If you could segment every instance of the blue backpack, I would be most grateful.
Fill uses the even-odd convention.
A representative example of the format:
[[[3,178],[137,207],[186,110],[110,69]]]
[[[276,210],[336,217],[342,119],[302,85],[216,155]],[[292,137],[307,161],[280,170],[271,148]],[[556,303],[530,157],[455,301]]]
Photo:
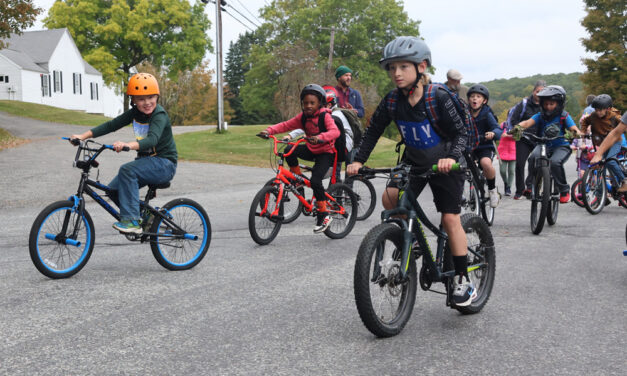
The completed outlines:
[[[457,94],[453,92],[443,84],[437,83],[428,84],[425,94],[425,102],[427,110],[427,114],[430,123],[440,135],[446,135],[438,125],[438,105],[435,94],[438,88],[441,88],[448,93],[465,126],[467,133],[467,151],[472,151],[479,145],[479,135],[476,123],[470,114],[466,104],[460,100]],[[391,94],[387,97],[386,104],[389,112],[395,120],[396,109],[398,98],[398,89],[394,89]]]
[[[513,127],[513,126],[517,124],[512,124],[513,122],[513,116],[515,109],[518,105],[514,105],[508,112],[506,123],[506,131],[510,131]],[[528,98],[523,98],[522,103],[523,106],[520,114],[521,118],[524,114],[526,110]]]

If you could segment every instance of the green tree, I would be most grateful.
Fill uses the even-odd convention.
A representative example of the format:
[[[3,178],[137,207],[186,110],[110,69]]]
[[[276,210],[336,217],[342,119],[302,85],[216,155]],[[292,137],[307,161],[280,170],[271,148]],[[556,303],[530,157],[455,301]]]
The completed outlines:
[[[41,8],[37,8],[32,4],[32,0],[2,0],[0,3],[0,38],[8,38],[11,33],[21,34],[22,29],[32,26],[35,20],[37,15],[41,12]],[[0,40],[0,49],[5,47],[4,41]]]
[[[58,0],[52,7],[44,23],[47,28],[68,28],[85,60],[101,72],[105,83],[112,84],[122,90],[128,81],[131,69],[141,63],[149,62],[155,66],[162,67],[169,77],[174,78],[180,72],[192,69],[200,64],[207,50],[212,50],[212,44],[206,33],[210,26],[210,22],[204,12],[204,5],[199,2],[192,6],[188,0]],[[128,98],[125,94],[124,107],[128,109]]]
[[[582,39],[582,43],[586,50],[597,55],[597,58],[587,58],[582,60],[588,69],[581,78],[585,85],[587,93],[599,94],[606,93],[613,97],[615,107],[625,111],[627,104],[627,89],[624,84],[627,80],[627,53],[626,49],[627,39],[627,14],[624,0],[584,0],[588,14],[580,21],[591,37]]]

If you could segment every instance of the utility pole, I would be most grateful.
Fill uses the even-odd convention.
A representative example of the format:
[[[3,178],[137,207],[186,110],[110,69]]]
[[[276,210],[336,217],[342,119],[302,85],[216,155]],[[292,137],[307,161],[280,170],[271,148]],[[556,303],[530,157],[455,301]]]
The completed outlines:
[[[216,32],[217,36],[216,38],[217,42],[216,55],[216,70],[217,92],[218,120],[217,129],[218,133],[222,133],[224,130],[224,107],[223,88],[222,65],[222,30],[221,7],[226,4],[226,0],[216,0]]]
[[[332,60],[334,48],[335,27],[335,26],[331,26],[330,42],[329,53],[327,69],[330,72],[332,68]]]

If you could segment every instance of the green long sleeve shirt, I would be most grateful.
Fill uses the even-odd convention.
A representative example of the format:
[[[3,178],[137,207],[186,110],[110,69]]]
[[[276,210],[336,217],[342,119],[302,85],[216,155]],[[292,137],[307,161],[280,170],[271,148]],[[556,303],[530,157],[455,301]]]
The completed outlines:
[[[129,124],[133,124],[133,128],[136,140],[139,144],[138,155],[154,155],[168,159],[174,163],[177,163],[178,155],[172,132],[172,129],[169,117],[161,105],[158,104],[152,114],[147,115],[133,107],[119,116],[96,127],[91,129],[94,138],[113,132]]]

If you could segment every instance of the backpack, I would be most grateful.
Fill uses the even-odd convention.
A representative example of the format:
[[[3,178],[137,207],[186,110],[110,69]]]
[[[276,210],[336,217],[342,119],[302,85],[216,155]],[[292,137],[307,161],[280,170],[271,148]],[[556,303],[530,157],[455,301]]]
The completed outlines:
[[[337,117],[333,116],[329,113],[332,117],[336,125],[340,132],[339,137],[335,141],[334,146],[336,150],[337,154],[337,161],[341,162],[345,161],[346,157],[346,135],[344,127],[341,120]],[[325,117],[327,113],[326,111],[319,113],[318,122],[318,126],[320,133],[326,132]],[[305,129],[306,118],[303,115],[301,118],[301,122],[303,130]]]
[[[347,119],[353,133],[353,147],[357,147],[360,143],[363,136],[363,129],[362,124],[360,120],[355,112],[349,109],[339,109],[342,113]]]
[[[513,116],[515,109],[518,105],[515,105],[508,111],[506,123],[507,125],[507,130],[505,131],[510,131],[513,127],[516,124],[512,124],[513,122]],[[523,98],[522,103],[523,106],[520,114],[521,118],[525,113],[527,104],[528,98]]]

